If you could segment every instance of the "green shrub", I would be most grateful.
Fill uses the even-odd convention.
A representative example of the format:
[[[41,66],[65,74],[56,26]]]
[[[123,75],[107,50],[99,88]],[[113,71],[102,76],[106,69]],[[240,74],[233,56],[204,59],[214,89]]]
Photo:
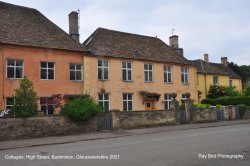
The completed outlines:
[[[224,88],[222,86],[216,85],[211,85],[209,89],[209,91],[207,97],[213,99],[215,99],[221,97],[225,95]]]
[[[25,75],[24,78],[20,81],[19,88],[17,89],[15,89],[15,93],[14,98],[15,98],[15,102],[12,108],[11,109],[11,113],[13,117],[13,115],[16,117],[28,117],[33,116],[37,114],[37,95],[34,89],[32,81],[28,80],[28,79]]]
[[[194,104],[194,106],[196,109],[200,109],[209,108],[210,106],[210,104]]]
[[[224,87],[223,89],[225,97],[226,96],[238,96],[240,93],[237,91],[236,86],[227,86],[229,87]]]
[[[223,106],[221,104],[217,104],[216,107],[217,108],[221,108]]]
[[[180,110],[185,110],[185,105],[183,104],[182,103],[179,107]]]
[[[243,92],[245,94],[243,95],[250,96],[250,84],[248,84],[245,88]]]
[[[84,95],[84,96],[77,97],[73,99],[64,105],[61,111],[61,115],[65,115],[74,120],[79,121],[86,121],[90,119],[90,118],[94,116],[98,113],[103,111],[103,109],[92,97],[88,95]]]
[[[214,105],[214,106],[218,104],[223,105],[235,105],[244,104],[248,106],[250,106],[250,96],[237,96],[233,97],[223,97],[216,99],[206,99],[202,100],[201,104],[202,103],[205,104],[203,103]]]

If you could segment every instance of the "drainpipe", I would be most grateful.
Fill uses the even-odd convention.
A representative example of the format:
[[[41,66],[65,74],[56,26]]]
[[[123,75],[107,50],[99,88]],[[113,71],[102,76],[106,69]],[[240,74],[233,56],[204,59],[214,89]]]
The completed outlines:
[[[3,103],[4,97],[4,88],[5,90],[4,85],[4,75],[5,77],[4,70],[4,52],[2,44],[0,42],[0,55],[2,58],[2,68],[3,66],[2,75],[2,94],[1,98],[3,99],[2,102],[2,106],[6,107],[5,106],[4,102],[5,103],[4,101]]]
[[[207,97],[207,74],[205,72],[204,76],[205,80],[205,97]]]

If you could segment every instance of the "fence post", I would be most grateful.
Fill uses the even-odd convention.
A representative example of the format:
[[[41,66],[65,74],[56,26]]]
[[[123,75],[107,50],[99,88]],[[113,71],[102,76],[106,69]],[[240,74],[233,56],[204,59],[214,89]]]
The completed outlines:
[[[194,107],[193,102],[190,98],[191,94],[189,93],[186,94],[187,98],[188,99],[184,100],[185,108],[186,116],[186,120],[184,120],[188,123],[192,121],[193,121],[194,113]]]
[[[119,116],[120,110],[112,109],[114,110],[110,110],[110,112],[112,116],[112,129],[117,130],[121,129],[120,128],[120,120]]]
[[[179,123],[179,101],[176,100],[177,93],[176,95],[176,93],[172,93],[171,95],[173,98],[172,102],[171,100],[170,103],[170,111],[174,111],[175,119],[176,119],[176,123]]]

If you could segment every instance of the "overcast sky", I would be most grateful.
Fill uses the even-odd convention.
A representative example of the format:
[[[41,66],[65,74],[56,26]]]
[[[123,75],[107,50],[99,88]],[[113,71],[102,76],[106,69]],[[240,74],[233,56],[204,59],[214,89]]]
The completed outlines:
[[[215,62],[220,62],[221,57],[227,56],[229,61],[232,61],[240,65],[246,64],[250,64],[250,4],[249,0],[170,0],[3,0],[3,1],[19,5],[35,8],[44,14],[48,18],[68,33],[68,14],[72,11],[80,10],[80,37],[82,43],[96,28],[100,27],[132,33],[151,36],[156,36],[169,44],[169,37],[172,33],[172,29],[175,29],[174,34],[179,36],[179,46],[184,49],[184,56],[189,59],[203,59],[203,54],[208,52],[210,61]]]

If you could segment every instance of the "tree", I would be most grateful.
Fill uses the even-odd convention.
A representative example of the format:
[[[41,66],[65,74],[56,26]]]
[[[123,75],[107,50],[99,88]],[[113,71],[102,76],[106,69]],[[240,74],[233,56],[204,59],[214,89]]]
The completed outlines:
[[[14,95],[15,102],[13,107],[11,108],[13,112],[16,117],[27,117],[34,116],[37,112],[37,95],[34,89],[32,81],[28,80],[28,79],[25,75],[24,78],[20,81],[19,88],[17,89],[15,89],[15,97]]]

